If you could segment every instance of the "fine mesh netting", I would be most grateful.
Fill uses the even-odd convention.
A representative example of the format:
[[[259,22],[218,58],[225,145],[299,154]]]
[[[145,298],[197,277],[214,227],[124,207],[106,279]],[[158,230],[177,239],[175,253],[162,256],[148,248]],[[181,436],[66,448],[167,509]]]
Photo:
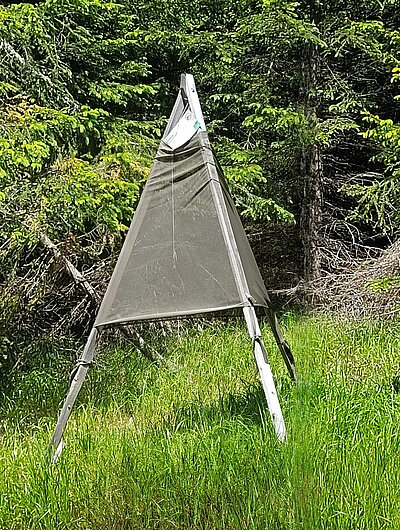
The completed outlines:
[[[194,114],[195,105],[191,106],[183,85],[177,100],[120,256],[96,320],[96,326],[135,320],[164,318],[231,309],[249,305],[249,298],[254,305],[268,306],[268,296],[238,215],[219,167],[210,146],[202,117]]]

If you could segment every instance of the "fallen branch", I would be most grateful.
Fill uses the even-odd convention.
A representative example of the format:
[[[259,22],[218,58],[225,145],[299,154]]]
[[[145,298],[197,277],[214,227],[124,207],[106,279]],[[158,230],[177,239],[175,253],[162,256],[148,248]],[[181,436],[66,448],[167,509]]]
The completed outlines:
[[[96,310],[100,303],[100,298],[93,287],[87,279],[59,249],[55,243],[46,235],[42,233],[39,236],[39,241],[46,249],[50,250],[54,257],[61,262],[65,270],[77,285],[81,286],[89,297]],[[120,331],[128,338],[134,341],[136,346],[143,355],[150,360],[159,364],[169,365],[163,356],[150,346],[136,330],[129,330],[124,327],[120,327]]]
[[[166,366],[170,369],[174,369],[173,364],[166,360],[163,356],[147,343],[139,333],[134,329],[123,326],[122,325],[119,329],[128,339],[132,340],[141,353],[152,362]]]
[[[268,293],[271,294],[276,295],[291,296],[297,294],[300,290],[301,292],[302,287],[299,283],[297,285],[291,288],[282,289],[276,290],[270,290],[269,288]]]
[[[75,282],[81,286],[89,296],[96,308],[99,304],[100,300],[97,294],[94,289],[91,285],[82,274],[72,263],[67,257],[63,255],[56,245],[44,234],[40,234],[39,238],[40,242],[43,246],[51,251],[55,258],[63,263],[65,269]]]

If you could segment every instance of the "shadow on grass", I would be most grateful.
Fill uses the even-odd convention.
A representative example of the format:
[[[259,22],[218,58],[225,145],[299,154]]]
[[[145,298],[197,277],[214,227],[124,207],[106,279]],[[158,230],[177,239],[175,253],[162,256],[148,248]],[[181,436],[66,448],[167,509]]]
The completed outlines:
[[[255,384],[249,387],[247,391],[239,394],[228,394],[227,396],[221,397],[214,402],[206,404],[200,401],[188,403],[186,406],[178,405],[174,405],[170,413],[160,423],[155,430],[175,432],[182,432],[186,430],[208,429],[222,424],[226,422],[239,422],[243,425],[255,425],[261,427],[267,426],[268,429],[272,429],[267,403],[261,384]],[[292,384],[289,380],[288,386]]]

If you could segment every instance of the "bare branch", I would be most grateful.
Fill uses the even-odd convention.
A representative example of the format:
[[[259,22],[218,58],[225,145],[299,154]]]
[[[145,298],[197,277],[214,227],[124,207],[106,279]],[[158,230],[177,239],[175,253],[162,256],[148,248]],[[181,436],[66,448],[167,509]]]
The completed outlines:
[[[75,110],[78,106],[72,95],[64,89],[61,94],[60,87],[53,82],[50,77],[46,75],[41,72],[32,64],[26,59],[8,42],[4,39],[0,38],[0,49],[7,53],[17,62],[22,66],[28,69],[29,71],[42,80],[54,90],[57,91],[56,92],[67,106]]]
[[[84,290],[90,297],[94,305],[97,307],[100,301],[98,296],[94,289],[91,285],[76,267],[72,263],[67,257],[63,255],[56,245],[44,234],[40,234],[39,239],[42,245],[46,248],[50,250],[56,259],[60,260],[63,264],[68,273],[73,279],[77,284],[81,285]]]

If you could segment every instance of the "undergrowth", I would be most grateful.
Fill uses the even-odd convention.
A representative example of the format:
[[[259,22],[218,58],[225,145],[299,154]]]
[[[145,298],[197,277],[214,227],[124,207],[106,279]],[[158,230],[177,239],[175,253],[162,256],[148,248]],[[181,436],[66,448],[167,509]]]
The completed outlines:
[[[153,339],[163,346],[171,367],[159,368],[126,346],[103,345],[67,429],[65,449],[57,465],[48,466],[47,445],[56,420],[57,408],[69,384],[64,362],[40,365],[26,373],[16,372],[0,399],[0,526],[1,530],[108,529],[122,530],[225,529],[295,530],[340,529],[400,529],[400,429],[399,359],[400,325],[380,322],[345,322],[326,317],[286,316],[284,329],[296,357],[301,383],[292,385],[266,325],[263,329],[288,430],[288,443],[280,444],[275,438],[251,352],[251,344],[241,323],[230,322],[182,332],[165,341]]]

